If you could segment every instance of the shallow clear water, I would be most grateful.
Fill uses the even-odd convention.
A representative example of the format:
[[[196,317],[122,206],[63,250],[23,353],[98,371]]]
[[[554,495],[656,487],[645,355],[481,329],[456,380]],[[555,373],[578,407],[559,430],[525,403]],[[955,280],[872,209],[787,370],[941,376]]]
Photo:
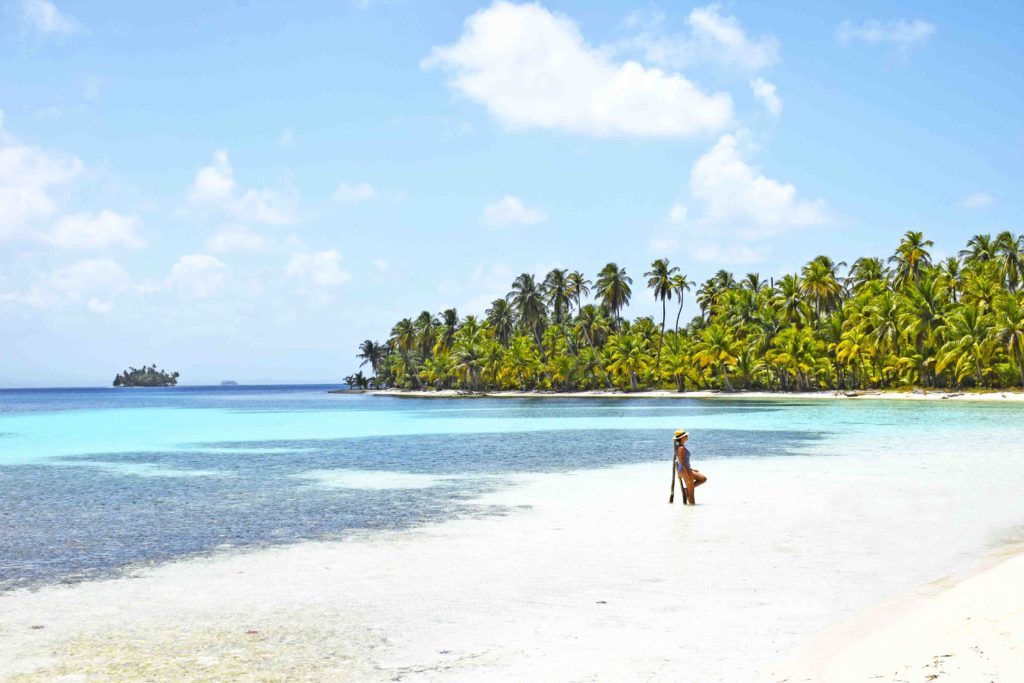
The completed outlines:
[[[583,399],[406,399],[325,393],[329,387],[211,387],[121,390],[0,390],[0,590],[110,575],[124,568],[219,550],[343,536],[356,530],[403,528],[460,515],[501,513],[465,505],[474,496],[506,486],[511,474],[526,472],[555,472],[670,459],[670,431],[684,425],[691,433],[695,462],[751,458],[800,475],[805,457],[834,458],[836,476],[885,471],[894,489],[865,491],[866,499],[879,494],[901,496],[900,515],[907,509],[930,515],[936,489],[948,501],[947,483],[958,480],[955,496],[967,496],[965,510],[939,523],[966,536],[949,546],[964,553],[1014,535],[1024,516],[1015,488],[1022,482],[1024,406],[935,402]],[[899,543],[900,529],[920,529],[893,519],[892,538]]]

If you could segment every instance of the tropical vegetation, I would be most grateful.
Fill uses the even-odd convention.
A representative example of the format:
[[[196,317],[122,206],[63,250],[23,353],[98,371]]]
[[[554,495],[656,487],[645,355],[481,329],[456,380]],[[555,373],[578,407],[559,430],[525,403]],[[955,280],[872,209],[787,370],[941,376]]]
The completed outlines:
[[[180,375],[178,372],[168,373],[162,369],[158,370],[155,364],[138,368],[130,367],[122,373],[117,374],[113,382],[114,387],[154,387],[175,386]]]
[[[1009,233],[974,235],[957,255],[933,259],[933,243],[920,232],[907,231],[890,258],[862,257],[848,265],[820,255],[794,273],[766,280],[754,272],[739,278],[722,269],[695,289],[694,298],[700,314],[681,327],[683,305],[695,284],[667,259],[656,259],[644,275],[646,285],[661,314],[628,320],[623,313],[637,293],[627,270],[609,262],[592,281],[581,272],[555,268],[541,279],[527,272],[516,277],[506,297],[495,299],[482,317],[446,310],[437,315],[427,311],[395,323],[386,341],[362,341],[357,357],[373,374],[358,381],[366,386],[418,389],[506,390],[655,389],[845,390],[920,387],[950,389],[1024,387],[1024,237]]]

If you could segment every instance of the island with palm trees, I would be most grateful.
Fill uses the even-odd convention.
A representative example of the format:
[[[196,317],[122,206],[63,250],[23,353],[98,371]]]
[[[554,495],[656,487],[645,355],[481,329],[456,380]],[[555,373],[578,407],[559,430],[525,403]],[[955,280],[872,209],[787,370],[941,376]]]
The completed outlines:
[[[177,371],[169,373],[163,370],[158,370],[154,363],[153,365],[139,368],[130,367],[122,373],[118,373],[113,381],[113,387],[161,387],[176,386],[180,375]]]
[[[357,375],[363,387],[411,391],[522,392],[746,390],[788,392],[912,389],[955,391],[1024,388],[1024,237],[1005,232],[995,236],[976,234],[957,255],[934,262],[930,250],[935,245],[920,232],[907,231],[890,258],[862,257],[848,265],[820,255],[796,273],[767,281],[755,272],[738,279],[722,269],[695,290],[700,315],[680,326],[685,294],[695,285],[665,258],[656,259],[644,275],[647,287],[661,307],[660,321],[646,315],[629,321],[623,314],[633,296],[633,279],[616,263],[608,263],[592,282],[581,272],[555,268],[541,280],[529,272],[517,276],[505,298],[494,299],[483,318],[446,309],[438,317],[427,311],[395,323],[386,342],[362,341],[357,356],[373,375]],[[674,322],[668,326],[670,301]]]

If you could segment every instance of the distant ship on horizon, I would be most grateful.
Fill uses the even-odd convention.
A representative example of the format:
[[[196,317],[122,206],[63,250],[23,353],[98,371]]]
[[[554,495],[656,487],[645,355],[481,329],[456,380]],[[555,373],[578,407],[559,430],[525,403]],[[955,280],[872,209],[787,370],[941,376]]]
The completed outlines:
[[[237,386],[239,382],[232,380],[222,380],[220,384],[223,386]]]

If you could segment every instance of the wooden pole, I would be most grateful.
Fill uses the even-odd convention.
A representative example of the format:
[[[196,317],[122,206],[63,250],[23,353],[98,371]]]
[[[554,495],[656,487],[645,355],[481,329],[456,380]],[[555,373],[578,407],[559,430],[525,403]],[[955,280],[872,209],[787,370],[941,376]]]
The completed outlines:
[[[669,501],[670,505],[674,502],[675,486],[677,474],[676,467],[676,461],[674,456],[672,463],[672,476],[671,489]]]

